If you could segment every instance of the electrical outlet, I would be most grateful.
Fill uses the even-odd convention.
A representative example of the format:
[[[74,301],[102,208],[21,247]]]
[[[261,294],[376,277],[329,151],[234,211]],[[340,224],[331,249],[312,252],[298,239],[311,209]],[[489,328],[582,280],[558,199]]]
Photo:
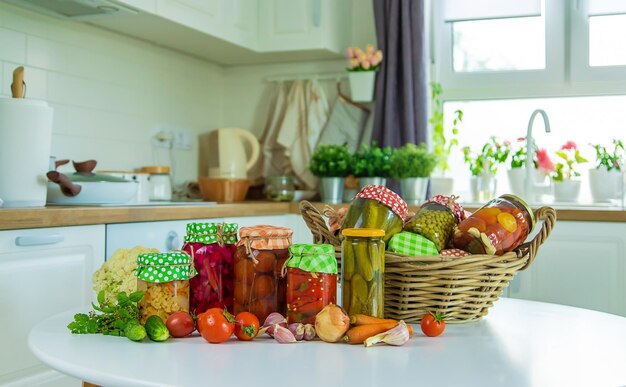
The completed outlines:
[[[192,133],[186,130],[166,128],[156,128],[152,136],[152,145],[156,147],[186,150],[191,150],[193,138]]]
[[[192,136],[190,132],[182,130],[174,132],[173,142],[173,146],[175,149],[188,150],[192,150]]]
[[[171,129],[160,128],[156,128],[151,138],[153,146],[158,147],[165,148],[169,148],[173,140],[173,133]]]

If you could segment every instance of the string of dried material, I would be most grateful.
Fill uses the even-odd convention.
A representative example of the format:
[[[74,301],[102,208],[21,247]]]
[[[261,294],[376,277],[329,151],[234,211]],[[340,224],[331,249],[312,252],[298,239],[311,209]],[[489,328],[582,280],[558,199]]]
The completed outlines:
[[[426,312],[441,312],[448,323],[464,323],[481,319],[499,298],[502,292],[518,271],[525,270],[536,258],[539,248],[548,238],[556,223],[556,211],[549,207],[542,207],[534,213],[537,220],[544,220],[540,230],[533,240],[518,247],[513,251],[500,256],[490,255],[471,255],[459,258],[432,256],[408,256],[389,252],[385,252],[385,318],[417,323]],[[306,224],[312,232],[316,243],[330,243],[336,246],[336,256],[340,257],[340,240],[332,236],[321,213],[310,202],[302,201],[299,206]]]
[[[244,241],[244,246],[246,250],[246,253],[251,259],[255,265],[259,263],[259,262],[253,254],[253,251],[251,247],[251,242],[255,240],[272,239],[283,239],[288,238],[285,236],[248,236],[241,239]]]

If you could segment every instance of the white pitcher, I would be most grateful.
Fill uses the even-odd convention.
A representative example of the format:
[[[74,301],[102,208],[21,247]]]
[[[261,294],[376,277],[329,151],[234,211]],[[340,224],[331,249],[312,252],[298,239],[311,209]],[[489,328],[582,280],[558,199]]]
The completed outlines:
[[[258,141],[253,134],[243,129],[237,128],[220,128],[209,133],[210,145],[208,165],[209,165],[208,173],[210,177],[218,178],[247,179],[247,172],[254,166],[258,159],[260,154],[260,146]],[[244,143],[248,143],[251,151],[250,157],[248,158],[245,150]]]

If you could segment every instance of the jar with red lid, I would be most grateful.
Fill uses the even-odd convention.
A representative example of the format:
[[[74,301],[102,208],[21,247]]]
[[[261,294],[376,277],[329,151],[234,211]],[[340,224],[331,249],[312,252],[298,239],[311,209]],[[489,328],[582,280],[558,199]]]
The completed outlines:
[[[216,307],[221,309],[226,308],[232,311],[234,294],[234,274],[233,270],[236,251],[238,225],[233,223],[189,223],[187,226],[183,250],[193,258],[193,263],[198,275],[190,279],[190,311],[195,314],[202,313],[208,309]]]
[[[290,257],[283,268],[287,281],[287,317],[288,323],[295,323],[314,324],[316,315],[328,304],[336,304],[337,278],[337,263],[334,246],[329,244],[296,244],[289,247]]]
[[[492,200],[457,225],[454,233],[453,246],[473,254],[501,255],[514,249],[524,242],[534,227],[535,223],[534,214],[525,201],[515,195],[504,195]]]
[[[282,278],[281,273],[282,268],[289,257],[288,249],[291,244],[292,230],[288,228],[264,225],[249,227],[241,227],[240,232],[240,239],[237,245],[234,270],[235,276],[234,313],[247,311],[256,315],[262,322],[271,312],[277,312],[286,315],[286,278]]]
[[[367,185],[358,193],[351,203],[342,225],[342,229],[359,228],[382,229],[385,233],[384,240],[387,244],[390,238],[395,234],[402,231],[403,223],[407,215],[408,207],[406,203],[399,195],[385,187],[380,185]]]

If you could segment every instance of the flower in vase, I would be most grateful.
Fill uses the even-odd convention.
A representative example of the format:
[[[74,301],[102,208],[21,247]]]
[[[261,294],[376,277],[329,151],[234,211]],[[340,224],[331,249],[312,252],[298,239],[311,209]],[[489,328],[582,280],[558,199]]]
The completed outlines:
[[[537,159],[539,170],[546,175],[554,171],[555,167],[554,164],[550,158],[546,149],[545,148],[541,148],[537,150]]]
[[[576,150],[577,148],[577,147],[576,143],[570,140],[571,141],[567,141],[563,146],[562,144],[561,150]]]

